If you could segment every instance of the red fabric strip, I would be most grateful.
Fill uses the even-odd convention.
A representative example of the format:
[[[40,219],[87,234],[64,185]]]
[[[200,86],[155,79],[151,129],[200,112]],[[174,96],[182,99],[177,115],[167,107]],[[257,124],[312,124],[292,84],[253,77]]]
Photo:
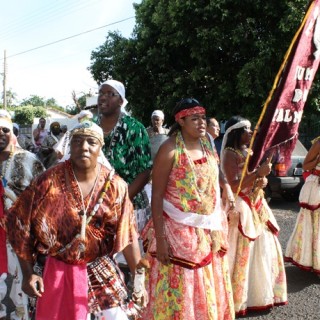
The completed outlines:
[[[5,219],[4,208],[4,189],[1,179],[0,182],[0,218],[1,222],[0,227],[0,275],[3,273],[8,273],[8,262],[6,244],[6,233],[4,227],[3,229],[3,224]]]

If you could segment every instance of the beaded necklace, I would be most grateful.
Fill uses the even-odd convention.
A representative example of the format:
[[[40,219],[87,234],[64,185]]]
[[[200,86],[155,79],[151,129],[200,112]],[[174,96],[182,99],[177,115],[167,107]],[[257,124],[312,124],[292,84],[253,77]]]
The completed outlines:
[[[196,189],[200,194],[205,192],[206,191],[208,187],[208,182],[206,185],[205,183],[205,187],[202,189],[199,187],[198,182],[200,179],[207,178],[207,175],[205,176],[198,172],[197,168],[194,162],[191,158],[187,149],[183,138],[181,134],[181,138],[183,145],[184,151],[191,168],[193,179],[192,179],[194,183]],[[202,140],[200,138],[200,143],[203,155],[206,161],[209,161],[207,155],[207,154],[204,148]]]
[[[89,206],[96,187],[99,174],[101,169],[101,164],[100,166],[96,176],[94,184],[90,193],[90,196],[87,205],[87,207],[85,206],[83,194],[78,181],[76,177],[75,173],[72,166],[72,170],[73,176],[77,184],[78,190],[80,194],[81,199],[81,203],[82,209],[80,212],[81,218],[82,216],[81,231],[81,239],[84,240],[85,240],[85,236],[87,220],[87,210]]]
[[[245,157],[239,149],[235,149],[231,147],[226,147],[225,150],[229,150],[234,152],[240,156],[242,158],[244,158]]]
[[[6,178],[5,177],[6,173],[11,162],[11,160],[13,156],[13,150],[14,148],[12,144],[10,147],[10,153],[8,159],[4,161],[6,164],[3,170],[3,162],[2,165],[0,176],[1,182],[2,180],[3,187],[6,187],[8,182]]]
[[[106,142],[102,149],[107,158],[110,151],[110,150],[114,141],[114,139],[116,135],[117,129],[121,124],[122,113],[120,113],[116,124],[111,131],[107,134],[104,131],[105,137],[110,137],[110,140],[107,146]],[[98,123],[101,128],[101,118],[100,116]],[[105,138],[104,140],[106,140]]]
[[[114,174],[114,170],[111,170],[106,180],[105,184],[99,197],[97,202],[90,213],[91,214],[85,215],[84,214],[85,217],[84,232],[83,231],[83,221],[82,219],[81,228],[81,232],[75,235],[75,237],[66,245],[60,249],[55,253],[52,253],[52,256],[62,253],[66,250],[70,248],[75,241],[79,239],[84,240],[86,240],[82,238],[82,232],[85,236],[85,229],[86,227],[97,212],[106,195],[106,193],[109,187]],[[79,250],[80,252],[84,252],[85,250],[85,246],[84,241],[82,241],[79,246]],[[88,208],[89,204],[87,207]]]

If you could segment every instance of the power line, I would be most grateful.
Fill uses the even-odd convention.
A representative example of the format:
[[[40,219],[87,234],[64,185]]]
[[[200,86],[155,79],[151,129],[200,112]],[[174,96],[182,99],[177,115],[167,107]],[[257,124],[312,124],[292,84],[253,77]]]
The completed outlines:
[[[91,32],[107,27],[123,22],[131,19],[136,18],[133,16],[131,17],[125,18],[125,19],[114,22],[103,26],[92,29],[78,34],[68,37],[62,39],[49,43],[43,45],[30,49],[24,51],[7,57],[7,59],[10,58],[27,53],[42,48],[55,44],[60,42],[74,38]],[[0,60],[4,60],[2,59],[4,58],[0,59]]]
[[[94,2],[98,2],[102,0],[95,0],[90,3],[84,0],[82,3],[78,0],[75,8],[73,3],[65,3],[60,8],[55,5],[53,8],[48,7],[47,10],[49,14],[45,15],[45,11],[41,11],[41,8],[33,13],[32,15],[26,17],[26,23],[22,24],[23,20],[17,24],[12,26],[8,25],[3,27],[0,31],[0,39],[3,40],[14,37],[10,34],[17,34],[23,28],[24,31],[29,30],[45,21],[47,22],[52,21],[55,17],[59,18],[70,14],[76,11],[82,10],[87,7],[92,5]],[[41,17],[37,18],[38,14]],[[10,32],[7,31],[12,31]]]

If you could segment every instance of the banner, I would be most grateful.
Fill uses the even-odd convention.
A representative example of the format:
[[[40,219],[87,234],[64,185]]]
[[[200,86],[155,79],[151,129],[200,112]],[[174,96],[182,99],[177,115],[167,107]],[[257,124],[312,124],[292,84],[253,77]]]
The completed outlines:
[[[256,138],[254,142],[253,155],[250,161],[249,166],[251,170],[258,166],[261,160],[272,155],[273,161],[280,161],[286,164],[287,170],[291,163],[290,158],[298,137],[298,130],[302,117],[304,107],[313,81],[319,65],[320,51],[320,21],[319,16],[320,4],[320,0],[316,0],[311,2],[303,21],[292,42],[287,52],[286,56],[275,80],[273,88],[270,93],[266,103],[264,107],[265,113],[261,119],[261,126],[256,126]]]

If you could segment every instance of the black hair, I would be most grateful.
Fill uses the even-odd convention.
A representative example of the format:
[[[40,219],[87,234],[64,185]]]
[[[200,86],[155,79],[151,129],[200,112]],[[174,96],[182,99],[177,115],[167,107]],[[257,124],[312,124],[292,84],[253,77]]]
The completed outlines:
[[[245,128],[244,127],[240,127],[242,128],[235,129],[231,131],[228,135],[228,136],[225,147],[238,148],[240,147],[240,143],[242,134],[245,130]],[[241,121],[245,121],[248,119],[246,119],[241,116],[237,115],[238,116],[232,116],[227,122],[225,126],[225,131],[232,126]]]
[[[179,101],[176,104],[172,112],[173,117],[175,117],[176,114],[183,110],[189,109],[194,107],[199,106],[203,107],[199,101],[193,98],[184,98]],[[181,129],[181,127],[176,121],[171,127],[169,131],[168,136],[172,136],[175,132]]]

